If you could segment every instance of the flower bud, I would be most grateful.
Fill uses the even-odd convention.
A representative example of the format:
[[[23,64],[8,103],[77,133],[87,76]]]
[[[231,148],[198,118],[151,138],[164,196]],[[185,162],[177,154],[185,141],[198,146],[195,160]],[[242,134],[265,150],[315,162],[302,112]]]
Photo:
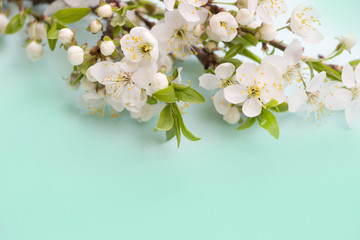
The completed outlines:
[[[205,28],[203,24],[198,24],[194,27],[193,31],[193,35],[196,37],[200,37],[205,31]]]
[[[356,45],[357,41],[357,39],[355,35],[351,33],[349,33],[341,37],[340,42],[340,43],[345,45],[345,49],[349,51],[350,50]]]
[[[94,34],[95,34],[102,30],[103,27],[101,23],[98,19],[96,19],[92,21],[89,26],[89,30]]]
[[[172,70],[173,65],[173,61],[169,55],[167,55],[161,56],[160,54],[158,61],[158,67],[159,69],[163,68],[167,74],[168,73]]]
[[[166,75],[162,73],[159,72],[155,74],[150,84],[151,86],[151,92],[154,93],[158,91],[167,87],[168,87],[168,80]]]
[[[272,24],[266,24],[266,23],[261,26],[259,32],[261,40],[262,39],[266,41],[270,41],[274,40],[277,34],[277,30],[276,29]]]
[[[239,111],[237,107],[233,106],[234,107],[231,107],[229,111],[223,116],[223,119],[230,124],[235,124],[239,122],[241,116]]]
[[[68,49],[68,59],[72,65],[76,66],[82,64],[84,60],[84,51],[81,47],[77,46],[73,46]]]
[[[59,31],[59,39],[61,43],[65,45],[69,44],[73,41],[74,37],[74,33],[71,29],[67,28],[64,28]]]
[[[91,91],[96,89],[97,83],[89,81],[86,77],[82,79],[81,83],[81,87],[86,91]]]
[[[41,40],[45,39],[47,35],[47,31],[44,24],[36,22],[35,22],[28,28],[28,32],[27,32],[29,37],[35,40]]]
[[[116,47],[115,46],[112,40],[108,41],[105,40],[105,41],[100,44],[100,50],[102,54],[102,55],[107,56],[112,55],[115,50]]]
[[[41,59],[42,58],[44,53],[43,46],[37,42],[36,41],[32,41],[27,47],[26,49],[26,53],[30,60],[31,59],[33,61],[37,61]]]
[[[250,11],[246,8],[241,8],[237,13],[236,18],[237,22],[241,25],[246,25],[250,24],[253,20],[254,19],[254,15],[250,13]]]
[[[217,44],[215,42],[211,41],[207,43],[206,42],[205,48],[208,52],[212,52],[216,50],[217,48]]]
[[[99,16],[104,18],[111,17],[112,17],[113,13],[113,12],[112,8],[110,4],[106,4],[102,6],[100,6],[97,10],[97,12]]]
[[[0,35],[4,34],[7,26],[9,22],[9,21],[5,14],[0,14]]]

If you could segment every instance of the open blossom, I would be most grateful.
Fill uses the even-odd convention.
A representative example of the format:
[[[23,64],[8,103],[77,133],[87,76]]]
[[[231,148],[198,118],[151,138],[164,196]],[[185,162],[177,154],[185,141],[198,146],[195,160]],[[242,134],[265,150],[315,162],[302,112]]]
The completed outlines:
[[[333,110],[345,110],[345,114],[347,122],[350,128],[354,126],[359,116],[360,110],[360,65],[358,65],[354,71],[352,67],[348,64],[346,64],[343,69],[342,76],[342,82],[340,83],[336,82],[331,84],[329,92],[330,93],[326,98],[325,102],[327,107]]]
[[[237,32],[238,24],[234,16],[227,12],[220,12],[210,18],[210,23],[208,28],[207,29],[207,33],[212,40],[217,41],[231,42],[237,35]]]
[[[200,21],[201,18],[196,10],[197,7],[200,7],[207,3],[207,0],[179,0],[178,9],[179,12],[183,18],[190,22],[195,22]],[[164,2],[165,6],[168,11],[173,11],[176,0],[164,0]]]
[[[149,30],[143,27],[135,27],[130,30],[130,33],[123,36],[120,41],[121,48],[125,56],[129,61],[134,62],[139,62],[143,60],[143,59],[147,61],[156,62],[158,58],[159,54],[158,42],[156,38],[153,36]]]
[[[306,6],[302,4],[296,7],[293,11],[290,22],[290,27],[293,32],[297,35],[301,37],[306,41],[310,43],[318,43],[322,41],[324,37],[321,32],[317,28],[322,25],[319,19],[320,13],[313,7]]]
[[[101,89],[97,92],[87,92],[83,94],[79,100],[80,106],[82,106],[86,105],[89,111],[89,113],[95,116],[104,116],[106,111],[113,117],[119,116],[118,115],[118,113],[123,111],[124,108],[121,103],[114,101],[106,92],[105,88]]]
[[[213,96],[213,101],[215,108],[217,112],[224,115],[231,109],[231,103],[226,100],[224,96],[224,89],[233,84],[234,80],[235,66],[230,63],[224,63],[219,65],[215,69],[215,75],[206,73],[199,77],[199,85],[204,88],[210,90],[221,89]]]
[[[298,81],[301,77],[303,68],[301,67],[301,63],[303,59],[303,48],[298,40],[294,39],[292,43],[288,45],[284,51],[284,56],[273,55],[269,55],[262,59],[262,63],[270,64],[274,65],[283,76],[287,83],[291,85],[294,81]]]
[[[287,7],[285,1],[287,0],[248,0],[248,8],[250,12],[250,13],[254,14],[256,12],[258,13],[261,20],[265,23],[269,24],[273,24],[273,20],[272,17],[276,18],[280,15],[285,14],[287,10]]]
[[[307,111],[308,117],[308,122],[310,119],[309,113],[313,112],[315,117],[317,121],[323,117],[325,109],[325,101],[326,93],[324,92],[322,87],[326,78],[326,72],[321,72],[313,77],[306,85],[305,89],[300,89],[291,95],[288,100],[289,112]]]
[[[194,27],[198,24],[204,22],[207,16],[207,11],[198,11],[199,13],[200,20],[195,22],[189,22],[184,19],[180,14],[178,10],[173,10],[175,11],[167,12],[165,14],[164,22],[159,23],[154,26],[151,30],[152,34],[159,40],[161,55],[166,55],[172,53],[176,57],[180,57],[182,58],[194,53],[191,46],[195,45],[195,46],[200,44],[199,38],[194,36],[193,31]]]
[[[273,65],[267,64],[262,64],[258,66],[252,63],[243,63],[236,71],[236,84],[233,84],[224,89],[225,99],[231,103],[236,104],[242,104],[242,112],[248,117],[256,117],[260,114],[264,105],[273,99],[280,103],[284,102],[286,98],[282,88],[283,80],[281,74]]]
[[[149,84],[156,71],[156,64],[144,63],[139,64],[128,62],[130,61],[124,59],[120,62],[113,63],[106,61],[100,62],[89,68],[87,72],[87,78],[90,80],[95,80],[103,85],[105,85],[107,94],[111,96],[114,101],[119,102],[130,112],[139,112],[141,108],[145,105],[147,98],[146,90],[149,88]]]

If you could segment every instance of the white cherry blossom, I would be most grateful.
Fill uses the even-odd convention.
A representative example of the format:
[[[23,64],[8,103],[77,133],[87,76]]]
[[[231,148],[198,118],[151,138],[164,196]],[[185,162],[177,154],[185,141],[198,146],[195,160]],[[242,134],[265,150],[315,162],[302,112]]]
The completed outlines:
[[[285,14],[287,10],[287,7],[285,1],[287,0],[248,0],[248,8],[250,12],[250,13],[254,14],[256,12],[264,23],[273,24],[273,19],[272,17],[276,18],[280,15]]]
[[[130,33],[123,36],[120,41],[121,48],[126,58],[130,61],[135,63],[143,60],[152,62],[156,62],[158,60],[159,52],[158,43],[157,39],[153,36],[149,30],[143,27],[135,27],[130,30]]]
[[[231,85],[224,89],[225,99],[231,103],[236,104],[242,104],[242,112],[248,117],[256,117],[260,114],[264,105],[273,99],[280,103],[284,102],[286,98],[282,89],[283,79],[280,72],[272,65],[268,64],[262,64],[258,66],[253,63],[243,63],[236,71],[236,84]]]
[[[183,18],[190,22],[195,22],[200,21],[201,18],[198,11],[196,11],[196,8],[200,7],[207,3],[207,0],[179,0],[178,9],[179,12]],[[164,2],[165,6],[168,11],[173,11],[176,0],[164,0]]]
[[[306,41],[310,43],[318,43],[322,41],[324,37],[321,32],[317,29],[321,24],[320,19],[320,14],[314,7],[301,4],[300,3],[293,11],[290,22],[290,27],[293,32],[297,35],[301,37]]]
[[[161,55],[166,55],[172,53],[176,57],[183,58],[195,52],[192,48],[193,44],[196,46],[200,44],[200,39],[194,36],[193,31],[194,27],[198,24],[204,22],[207,16],[207,11],[199,11],[198,15],[200,18],[200,20],[195,22],[189,22],[183,18],[178,10],[173,10],[173,11],[165,13],[164,21],[157,24],[151,29],[152,34],[158,39],[160,48]]]
[[[233,40],[237,35],[237,32],[238,24],[234,16],[232,15],[228,12],[219,12],[211,17],[210,20],[209,27],[207,28],[207,32],[210,38],[215,41],[220,41],[229,42]]]

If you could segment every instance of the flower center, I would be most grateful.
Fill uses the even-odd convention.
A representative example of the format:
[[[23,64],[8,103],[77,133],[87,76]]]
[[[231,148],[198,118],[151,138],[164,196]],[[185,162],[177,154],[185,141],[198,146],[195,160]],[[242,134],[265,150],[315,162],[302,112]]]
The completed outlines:
[[[253,87],[248,87],[248,91],[249,95],[251,95],[253,97],[259,98],[261,93],[261,89],[257,86],[251,86]]]
[[[185,35],[185,30],[184,29],[180,29],[176,31],[174,35],[174,37],[179,39],[182,40],[185,38],[186,34]]]
[[[300,29],[304,27],[311,29],[314,31],[316,30],[315,25],[321,26],[321,24],[320,20],[315,17],[313,13],[313,8],[311,7],[306,7],[300,12],[295,15],[301,20],[302,26],[300,26]]]
[[[148,55],[149,55],[152,49],[152,45],[151,45],[148,43],[141,43],[139,46],[139,50],[140,52],[143,56]]]
[[[360,86],[358,85],[357,85],[351,89],[352,95],[353,95],[352,100],[353,100],[359,97],[360,95]]]

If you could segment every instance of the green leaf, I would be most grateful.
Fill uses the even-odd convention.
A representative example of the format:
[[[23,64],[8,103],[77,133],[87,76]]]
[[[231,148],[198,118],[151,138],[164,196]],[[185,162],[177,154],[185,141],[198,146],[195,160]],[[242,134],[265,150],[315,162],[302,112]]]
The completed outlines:
[[[172,103],[176,102],[175,93],[174,87],[172,85],[164,89],[162,89],[154,93],[152,96],[156,99],[163,102],[168,103]]]
[[[176,104],[171,104],[172,109],[174,116],[174,125],[175,133],[177,141],[177,144],[178,148],[179,148],[181,140],[181,132],[180,127],[178,114],[182,115],[179,112]]]
[[[175,103],[174,106],[178,120],[178,121],[181,131],[186,138],[192,141],[197,141],[201,139],[195,136],[186,128],[184,123],[183,120],[181,113],[177,105]]]
[[[223,59],[219,62],[222,63],[227,63],[225,62],[231,63],[235,66],[236,70],[240,65],[241,67],[242,62],[238,59],[234,58],[225,58],[227,59]]]
[[[257,118],[258,121],[260,126],[268,131],[274,138],[278,139],[279,137],[279,127],[275,117],[270,111],[263,109],[261,113]]]
[[[176,134],[176,131],[174,125],[170,130],[166,131],[166,140],[168,141],[172,139]]]
[[[320,62],[311,62],[312,65],[317,72],[320,72],[325,71],[327,75],[327,77],[333,80],[340,81],[341,81],[341,77],[340,73],[335,70],[332,68]]]
[[[157,125],[155,129],[160,130],[168,131],[169,130],[173,127],[174,123],[174,119],[172,111],[170,105],[166,105],[164,109],[161,111],[159,119]]]
[[[351,65],[354,69],[359,63],[360,65],[360,59],[356,59],[358,60],[354,60],[348,63]]]
[[[47,34],[47,38],[50,39],[57,39],[58,37],[58,35],[57,26],[56,21],[48,31]]]
[[[174,86],[175,91],[182,91],[190,88],[190,86],[179,84],[173,83],[173,88]]]
[[[48,39],[49,49],[50,47],[51,51],[54,51],[55,47],[56,47],[57,39]]]
[[[183,102],[198,103],[203,103],[205,102],[205,98],[198,92],[195,90],[191,88],[188,88],[178,91],[175,92],[175,95],[177,99],[183,101]]]
[[[10,20],[10,21],[7,26],[5,32],[7,34],[13,34],[19,31],[20,31],[24,24],[26,19],[26,17],[25,13],[20,13],[16,15]]]
[[[242,54],[241,53],[245,48],[245,47],[242,43],[238,43],[240,44],[233,45],[227,52],[224,58],[227,59],[227,58],[231,58],[238,54]]]
[[[80,65],[79,64],[78,69],[82,74],[86,75],[86,73],[89,67],[93,65],[93,63],[92,59],[89,60],[84,62]]]
[[[253,46],[257,46],[258,42],[258,41],[255,37],[255,36],[249,33],[247,33],[243,36],[242,36],[245,40]]]
[[[149,97],[147,101],[148,104],[153,105],[157,104],[158,101],[154,98],[153,97]]]
[[[179,73],[177,68],[175,67],[174,66],[174,70],[172,76],[174,81],[177,77],[178,77]]]
[[[118,14],[118,15],[124,17],[126,13],[127,9],[127,8],[128,7],[124,6],[120,8],[115,12]]]
[[[76,22],[80,20],[91,12],[91,9],[89,8],[65,8],[67,9],[62,9],[58,11],[54,14],[54,17],[59,21],[63,23],[68,24]]]
[[[278,101],[274,99],[270,100],[266,105],[265,104],[266,108],[271,108],[276,106],[279,105]]]
[[[285,102],[281,103],[281,104],[271,108],[269,109],[275,112],[284,113],[282,112],[287,112],[288,110],[288,103]]]
[[[239,130],[244,130],[249,128],[255,123],[256,119],[257,118],[249,118],[249,117],[236,129]]]
[[[123,16],[118,15],[114,15],[112,18],[110,23],[112,27],[120,26],[120,27],[125,25],[126,21],[125,17]]]

